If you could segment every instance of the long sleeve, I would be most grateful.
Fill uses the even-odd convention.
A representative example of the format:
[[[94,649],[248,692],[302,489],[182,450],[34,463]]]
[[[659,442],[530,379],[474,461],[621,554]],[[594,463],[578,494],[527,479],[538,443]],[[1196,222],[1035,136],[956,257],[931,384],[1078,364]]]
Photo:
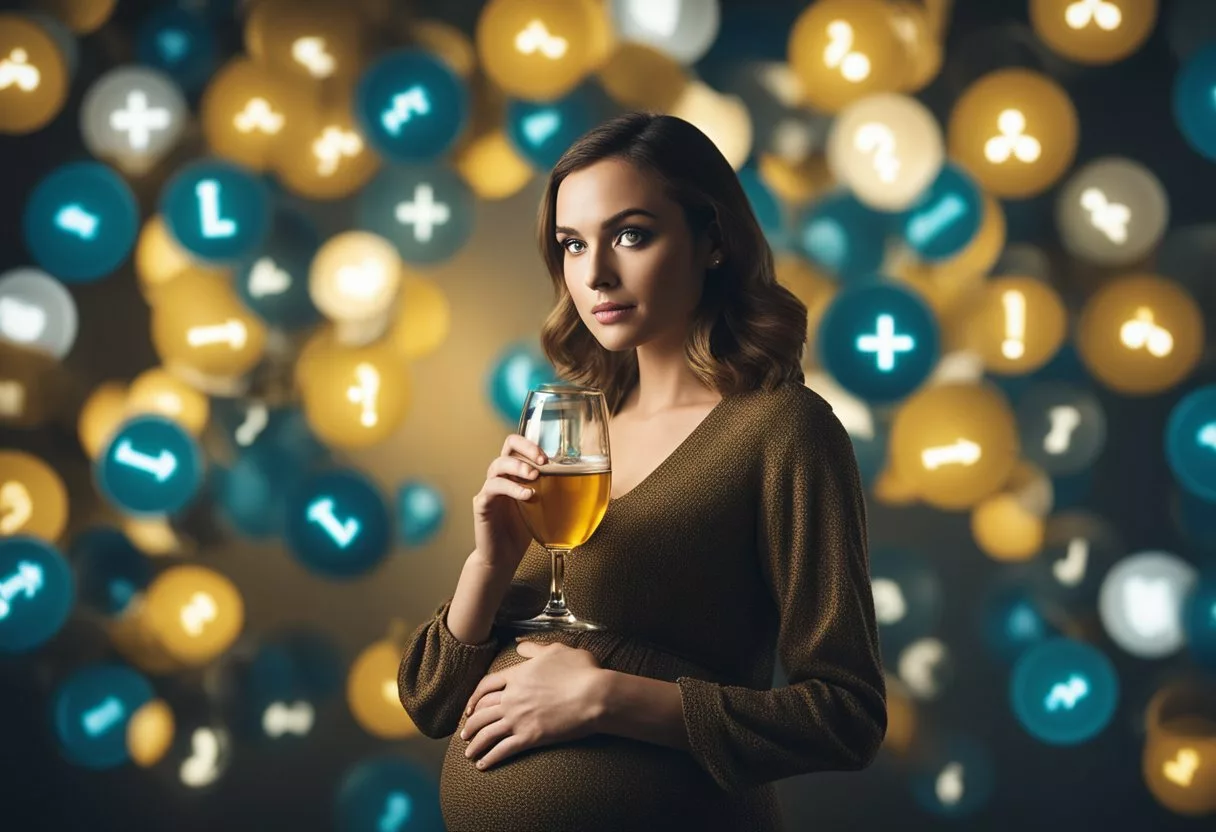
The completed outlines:
[[[805,773],[824,770],[858,770],[868,765],[877,753],[887,730],[885,687],[869,573],[865,502],[854,453],[847,433],[827,403],[814,394],[797,396],[761,460],[757,550],[779,614],[778,652],[790,684],[770,691],[726,685],[689,677],[677,679],[693,758],[726,790],[735,791]]]
[[[450,598],[441,605],[432,618],[422,624],[411,634],[399,665],[398,684],[400,701],[421,734],[433,739],[450,736],[459,724],[464,706],[499,651],[498,639],[493,635],[483,644],[469,645],[458,640],[447,627],[446,618],[452,599]]]

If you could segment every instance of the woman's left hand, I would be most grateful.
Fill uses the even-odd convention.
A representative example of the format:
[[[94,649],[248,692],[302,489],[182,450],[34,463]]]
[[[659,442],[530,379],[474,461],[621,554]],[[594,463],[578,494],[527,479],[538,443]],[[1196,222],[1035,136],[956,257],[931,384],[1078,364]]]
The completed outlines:
[[[462,738],[469,740],[466,757],[478,759],[477,768],[485,769],[523,750],[581,738],[595,733],[594,726],[602,706],[600,701],[602,669],[592,653],[557,642],[544,644],[522,639],[517,646],[517,652],[529,660],[482,678],[469,700],[466,712],[472,711],[461,733]]]

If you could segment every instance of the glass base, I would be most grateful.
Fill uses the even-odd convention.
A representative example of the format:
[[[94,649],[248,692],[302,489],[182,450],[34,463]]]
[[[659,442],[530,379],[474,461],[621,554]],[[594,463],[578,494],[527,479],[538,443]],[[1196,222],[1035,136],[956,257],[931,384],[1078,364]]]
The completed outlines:
[[[567,611],[566,613],[556,615],[543,612],[539,615],[530,619],[512,621],[505,624],[509,629],[529,631],[585,631],[602,630],[603,626],[589,621],[577,618],[574,614]]]

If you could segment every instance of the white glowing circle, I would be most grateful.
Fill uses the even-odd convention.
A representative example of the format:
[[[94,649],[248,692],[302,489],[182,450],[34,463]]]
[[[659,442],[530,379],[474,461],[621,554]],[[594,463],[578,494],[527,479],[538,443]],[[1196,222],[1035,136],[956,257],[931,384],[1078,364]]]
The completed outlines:
[[[177,144],[187,122],[188,106],[180,89],[168,74],[148,67],[122,66],[106,72],[89,87],[80,106],[81,129],[84,142],[90,153],[100,159],[111,160],[124,171],[133,174],[144,173]]]
[[[1166,230],[1169,218],[1169,201],[1164,186],[1152,172],[1138,162],[1122,157],[1107,157],[1091,162],[1074,173],[1062,187],[1057,202],[1057,222],[1063,246],[1074,256],[1101,265],[1126,265],[1142,258],[1158,245]]]
[[[912,205],[937,176],[944,161],[944,144],[940,126],[927,108],[909,96],[891,93],[880,93],[863,98],[851,104],[838,114],[828,138],[826,154],[829,167],[836,179],[851,189],[859,201],[879,211],[901,211]]]
[[[1147,551],[1130,555],[1114,564],[1104,577],[1099,592],[1099,614],[1104,628],[1112,640],[1127,653],[1140,658],[1161,658],[1174,653],[1185,645],[1185,632],[1182,620],[1183,603],[1197,580],[1197,569],[1171,552]]]
[[[356,322],[377,319],[389,312],[396,298],[400,286],[402,265],[395,247],[382,237],[368,232],[348,231],[330,238],[316,253],[310,267],[309,292],[314,305],[322,314],[335,321]]]
[[[926,637],[911,643],[900,652],[897,662],[897,674],[914,698],[923,701],[932,701],[942,694],[951,671],[950,653],[948,647],[939,639],[932,637]]]
[[[720,20],[719,0],[610,0],[609,12],[618,40],[645,44],[685,65],[694,63],[706,54],[718,35]]]
[[[753,144],[753,130],[751,118],[747,105],[737,96],[721,94],[701,81],[691,81],[670,109],[669,114],[690,122],[707,135],[736,171],[744,165],[751,152]]]
[[[28,348],[46,352],[58,359],[64,358],[71,350],[78,332],[78,312],[72,296],[61,283],[40,270],[29,268],[18,268],[0,275],[0,339]]]

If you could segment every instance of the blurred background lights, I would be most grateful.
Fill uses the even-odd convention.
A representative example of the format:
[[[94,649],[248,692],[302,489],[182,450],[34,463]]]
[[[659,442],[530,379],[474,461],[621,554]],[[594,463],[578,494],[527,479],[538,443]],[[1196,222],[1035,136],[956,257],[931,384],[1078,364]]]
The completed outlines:
[[[971,178],[958,167],[946,163],[940,170],[931,185],[920,195],[906,213],[903,225],[903,238],[920,258],[926,261],[937,261],[949,259],[963,250],[979,231],[984,212],[983,197]]]
[[[453,257],[465,244],[473,233],[475,198],[466,184],[451,170],[441,166],[397,165],[383,171],[362,190],[359,197],[359,226],[393,243],[404,262],[421,265],[434,265]]]
[[[42,350],[60,360],[69,354],[75,342],[78,329],[78,317],[76,305],[71,295],[63,285],[41,271],[34,269],[16,269],[0,275],[0,338],[24,346]]]
[[[1112,63],[1128,57],[1140,48],[1153,30],[1157,15],[1157,0],[1030,0],[1030,18],[1035,34],[1054,51],[1075,62],[1092,65]]]
[[[129,255],[135,243],[139,227],[139,212],[134,195],[125,181],[107,166],[96,162],[76,162],[58,168],[39,182],[28,198],[23,219],[24,239],[37,264],[54,276],[66,282],[88,282],[104,277],[114,271]]]
[[[197,494],[204,476],[204,463],[201,451],[194,439],[177,423],[159,415],[137,415],[125,421],[112,436],[105,452],[95,464],[97,482],[100,489],[113,504],[130,513],[148,515],[173,513],[186,506]]]
[[[1182,816],[1196,817],[1216,813],[1216,705],[1216,688],[1209,679],[1188,678],[1169,683],[1155,693],[1146,710],[1145,717],[1147,732],[1142,758],[1142,771],[1149,790],[1162,805]]]
[[[162,572],[148,585],[140,614],[143,626],[154,632],[162,648],[174,659],[190,666],[204,666],[229,648],[244,626],[244,604],[240,592],[230,579],[209,568],[193,565],[179,565]]]
[[[370,340],[364,332],[378,338],[386,326],[389,312],[397,299],[401,282],[402,265],[398,251],[388,240],[374,233],[359,231],[348,231],[330,238],[318,250],[310,266],[309,291],[313,303],[320,312],[338,325],[338,340],[348,343]]]
[[[113,663],[94,663],[78,667],[57,686],[51,708],[55,734],[62,752],[70,762],[93,770],[116,768],[131,759],[127,742],[127,726],[137,711],[156,697],[153,687],[144,675],[124,665]]]
[[[145,173],[176,145],[181,137],[187,121],[187,105],[181,90],[168,75],[151,67],[129,66],[109,70],[90,86],[80,107],[81,130],[86,146],[95,157],[111,161],[127,173],[138,175]]]
[[[443,526],[446,516],[446,501],[442,493],[428,482],[416,481],[407,481],[398,487],[397,496],[398,525],[402,541],[406,546],[415,547],[423,545],[435,536]]]
[[[68,491],[60,474],[43,460],[24,451],[0,449],[0,538],[21,535],[33,536],[51,543],[56,543],[66,527],[69,513]]]
[[[708,51],[717,37],[720,20],[719,0],[609,0],[608,7],[616,36],[621,40],[648,44],[683,64],[693,64]]]
[[[596,4],[580,2],[568,3],[561,0],[490,0],[482,7],[476,23],[475,39],[478,57],[488,78],[509,95],[527,100],[552,101],[569,92],[592,70],[596,52],[594,46],[602,35],[596,32],[609,22],[597,9]]]
[[[1118,678],[1113,665],[1107,657],[1091,645],[1071,639],[1053,638],[1028,649],[1015,664],[1010,681],[1010,696],[1014,712],[1022,726],[1035,738],[1050,745],[1072,745],[1090,740],[1108,726],[1115,712],[1119,696]]]
[[[365,51],[366,25],[356,7],[317,0],[268,0],[252,7],[245,22],[247,43],[257,46],[248,50],[281,74],[314,82],[351,79],[359,72]]]
[[[1180,132],[1193,149],[1209,160],[1216,160],[1216,103],[1210,90],[1216,85],[1216,45],[1206,45],[1185,60],[1174,80],[1173,99],[1173,113]]]
[[[382,156],[393,162],[417,162],[434,160],[450,149],[466,125],[469,114],[469,95],[464,83],[440,58],[420,50],[406,49],[383,55],[361,75],[356,92],[354,108],[361,133]]]
[[[0,133],[23,134],[38,130],[50,122],[61,110],[68,95],[68,69],[64,54],[44,28],[31,19],[19,14],[0,13]]]
[[[216,67],[218,52],[217,38],[214,28],[201,11],[168,5],[153,10],[143,19],[137,34],[137,53],[140,63],[158,69],[171,77],[187,92],[194,92],[202,87]]]
[[[438,783],[436,779],[407,757],[395,754],[383,754],[358,762],[345,773],[338,787],[334,815],[338,832],[361,832],[374,829],[401,832],[407,828],[421,832],[438,832],[445,828],[439,809]]]
[[[388,552],[392,542],[392,518],[377,487],[362,474],[353,470],[338,469],[315,474],[293,487],[288,504],[286,539],[290,551],[306,567],[320,574],[341,579],[351,578],[374,569]]]
[[[153,345],[165,366],[176,374],[178,366],[209,376],[228,378],[240,376],[252,369],[262,357],[266,342],[266,328],[260,319],[241,302],[230,280],[218,275],[190,271],[180,275],[162,289],[152,310],[151,328]]]
[[[303,140],[303,129],[313,106],[313,98],[298,84],[292,84],[263,64],[239,56],[229,60],[210,78],[199,104],[199,118],[208,147],[218,156],[257,170],[265,170],[280,150]]]
[[[22,654],[41,646],[58,633],[67,621],[76,601],[75,579],[70,566],[57,549],[44,540],[24,535],[14,536],[0,536],[0,653]],[[4,501],[5,512],[0,518],[11,519],[15,504],[11,491],[7,498],[0,492],[0,500]],[[9,480],[1,488],[9,488]]]
[[[995,784],[994,764],[990,753],[978,741],[962,735],[936,736],[913,765],[910,782],[911,790],[919,805],[935,815],[947,817],[964,817],[974,814],[986,806],[992,795]]]
[[[824,269],[830,275],[842,278],[870,277],[882,265],[885,237],[889,227],[888,217],[864,205],[850,191],[842,190],[825,196],[807,206],[795,221],[795,241],[798,248],[812,263]]]
[[[1139,658],[1159,658],[1171,655],[1181,649],[1186,639],[1180,616],[1184,600],[1195,584],[1198,575],[1194,567],[1176,555],[1166,552],[1148,551],[1129,555],[1112,566],[1101,581],[1098,609],[1102,624],[1108,636],[1126,653]]]
[[[235,164],[203,160],[183,166],[162,191],[160,209],[175,240],[191,253],[204,261],[235,262],[253,253],[263,243],[270,224],[270,199],[266,186],[249,171]]]
[[[351,665],[346,686],[346,699],[351,713],[362,728],[370,734],[381,739],[394,740],[416,736],[418,732],[407,712],[401,707],[397,680],[402,648],[393,640],[383,639],[370,644],[360,652]]]
[[[827,143],[827,159],[836,179],[849,187],[859,200],[873,208],[891,212],[908,208],[938,176],[944,158],[943,139],[937,121],[926,107],[910,97],[891,93],[868,96],[847,106],[836,117]]]
[[[1103,265],[1125,265],[1137,261],[1157,246],[1165,232],[1169,215],[1168,199],[1160,180],[1144,166],[1130,159],[1108,157],[1091,162],[1072,174],[1060,191],[1057,203],[1057,217],[1062,243],[1077,258]]]
[[[1106,445],[1106,415],[1099,400],[1091,391],[1068,383],[1047,381],[1034,384],[1017,398],[1016,415],[1020,431],[1022,454],[1053,476],[1074,474],[1089,468],[1097,459]]]
[[[1049,283],[1033,278],[1008,276],[988,280],[982,292],[982,296],[970,312],[967,344],[981,356],[987,369],[994,373],[1006,375],[1021,375],[1037,370],[1053,358],[1064,342],[1066,335],[1066,313],[1059,295]]]
[[[1165,431],[1165,456],[1172,472],[1186,490],[1208,502],[1216,502],[1216,385],[1207,385],[1192,391],[1176,404],[1170,414]]]

